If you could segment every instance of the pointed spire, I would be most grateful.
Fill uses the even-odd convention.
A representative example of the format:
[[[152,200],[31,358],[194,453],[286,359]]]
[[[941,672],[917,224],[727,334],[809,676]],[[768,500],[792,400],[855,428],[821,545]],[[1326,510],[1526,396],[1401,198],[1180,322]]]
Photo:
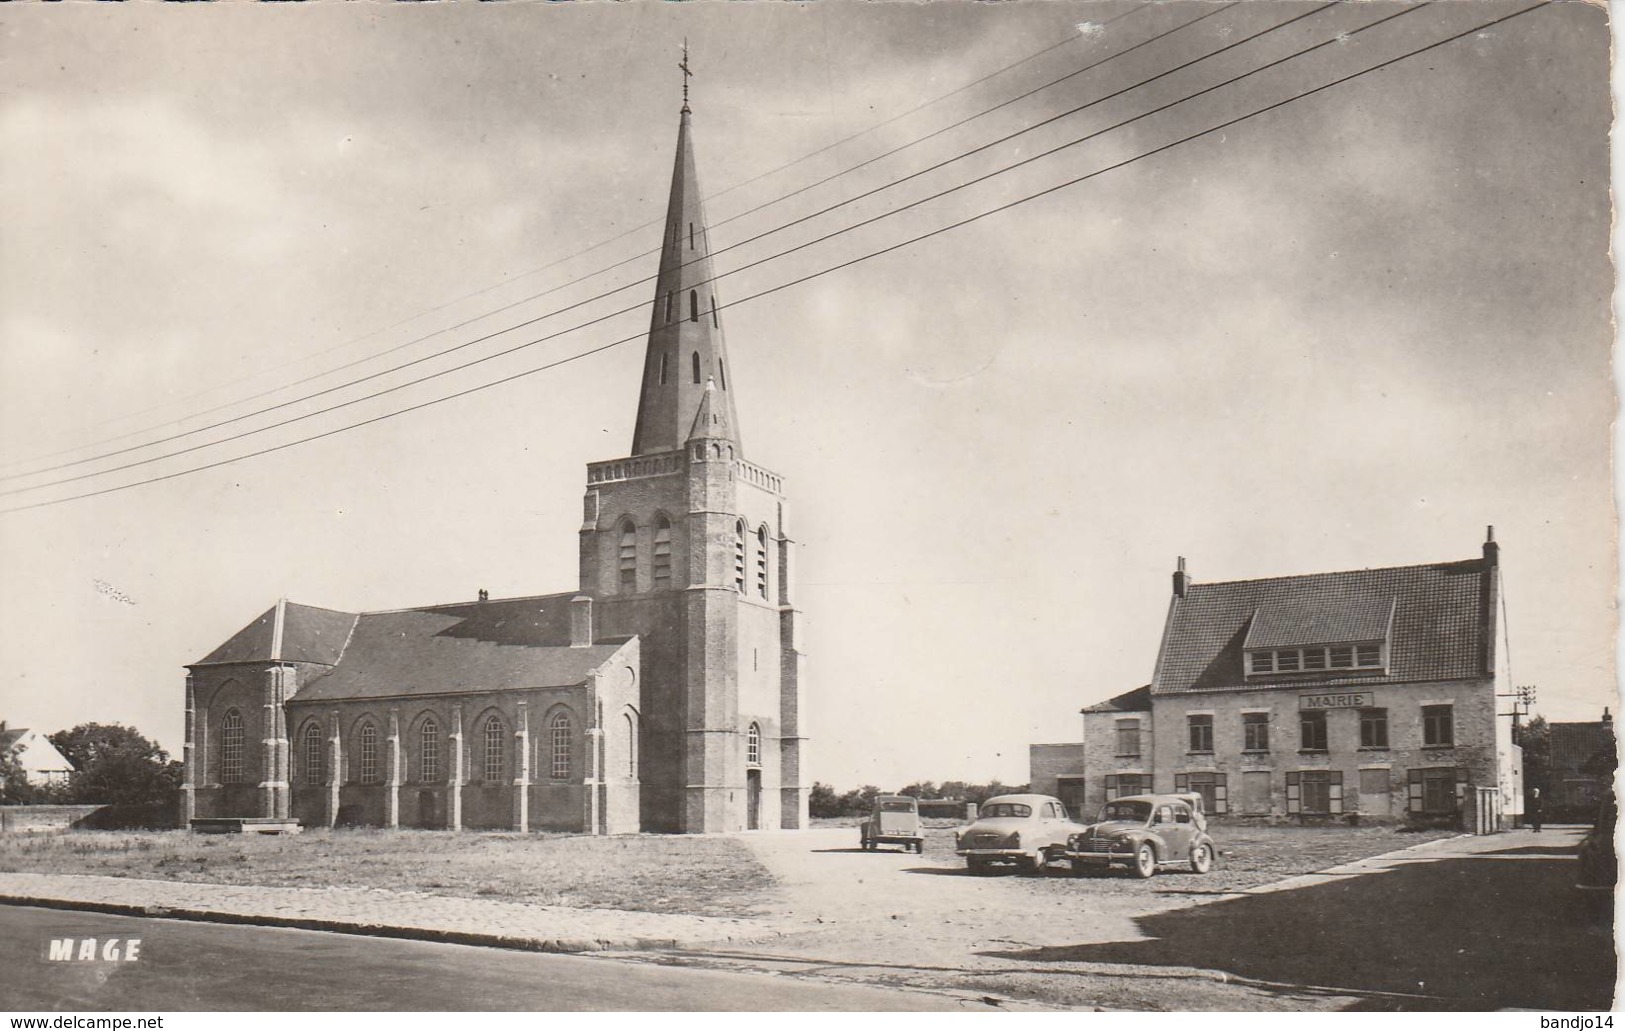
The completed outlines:
[[[692,114],[686,101],[681,113],[675,161],[646,354],[632,454],[641,455],[682,448],[711,380],[715,382],[717,397],[712,403],[737,448],[736,420],[723,333],[720,324],[719,300],[710,255],[710,240],[702,206],[691,135]],[[683,64],[685,88],[689,73],[686,52]]]
[[[691,441],[699,439],[718,439],[734,441],[734,437],[729,406],[716,400],[717,394],[715,379],[708,380],[687,439]]]

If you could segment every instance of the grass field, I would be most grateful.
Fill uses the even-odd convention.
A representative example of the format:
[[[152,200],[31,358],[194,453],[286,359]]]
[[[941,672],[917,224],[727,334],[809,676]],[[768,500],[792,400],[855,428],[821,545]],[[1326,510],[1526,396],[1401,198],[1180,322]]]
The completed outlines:
[[[378,888],[521,901],[537,904],[715,916],[752,916],[773,899],[773,879],[737,839],[727,837],[646,835],[609,837],[316,829],[295,836],[195,835],[185,832],[77,832],[68,834],[0,837],[0,871],[97,875],[212,883],[273,886]]]

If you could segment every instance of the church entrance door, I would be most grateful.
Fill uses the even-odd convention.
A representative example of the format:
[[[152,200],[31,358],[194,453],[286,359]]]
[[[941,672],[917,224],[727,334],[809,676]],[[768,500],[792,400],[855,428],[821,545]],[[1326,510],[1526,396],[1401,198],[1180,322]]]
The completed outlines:
[[[760,830],[761,778],[761,769],[748,769],[747,774],[747,830]]]

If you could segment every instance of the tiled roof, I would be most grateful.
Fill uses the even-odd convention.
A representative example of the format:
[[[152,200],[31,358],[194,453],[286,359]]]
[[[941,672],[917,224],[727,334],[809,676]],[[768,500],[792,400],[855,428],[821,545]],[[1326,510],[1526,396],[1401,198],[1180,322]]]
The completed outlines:
[[[1272,599],[1259,607],[1252,620],[1245,646],[1249,648],[1276,648],[1380,641],[1387,637],[1394,606],[1393,597],[1292,596]]]
[[[1375,684],[1487,676],[1485,651],[1484,582],[1490,568],[1482,558],[1468,561],[1191,585],[1171,608],[1152,693],[1158,695],[1199,691],[1313,684]],[[1347,671],[1245,677],[1242,659],[1247,646],[1336,643],[1351,634],[1367,635],[1393,611],[1387,672],[1366,673]],[[1303,639],[1320,634],[1328,635],[1325,640]]]
[[[1612,737],[1612,725],[1599,722],[1579,723],[1550,723],[1549,755],[1552,768],[1557,770],[1576,771],[1594,755],[1606,748]]]
[[[1151,708],[1150,699],[1151,689],[1149,684],[1101,702],[1084,708],[1081,713],[1142,712],[1149,712]]]
[[[280,654],[274,654],[278,605],[272,607],[194,665],[281,660],[317,663],[331,665],[337,662],[349,634],[357,619],[356,614],[286,602],[282,604],[284,619]]]
[[[28,728],[9,728],[5,729],[0,729],[0,750],[10,749],[24,734],[28,733]]]
[[[278,660],[314,663],[331,667],[309,678],[298,690],[295,701],[326,700],[577,685],[624,646],[626,638],[604,639],[582,648],[570,647],[572,593],[356,614],[285,603],[280,656],[272,656],[277,608],[273,607],[198,664]]]
[[[579,648],[570,647],[570,605],[573,593],[362,614],[336,667],[302,686],[295,700],[302,701],[564,686],[580,683],[624,645],[624,638]]]

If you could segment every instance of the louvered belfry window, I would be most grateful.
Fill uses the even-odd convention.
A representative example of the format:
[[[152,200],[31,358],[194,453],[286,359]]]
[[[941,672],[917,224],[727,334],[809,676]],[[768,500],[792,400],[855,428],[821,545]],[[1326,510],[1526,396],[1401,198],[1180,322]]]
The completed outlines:
[[[672,530],[670,521],[664,516],[657,518],[653,540],[653,576],[655,589],[661,589],[669,586],[672,568],[671,540]]]
[[[620,589],[622,593],[633,593],[636,589],[636,556],[637,544],[635,527],[630,521],[622,524],[619,541],[618,569]]]

